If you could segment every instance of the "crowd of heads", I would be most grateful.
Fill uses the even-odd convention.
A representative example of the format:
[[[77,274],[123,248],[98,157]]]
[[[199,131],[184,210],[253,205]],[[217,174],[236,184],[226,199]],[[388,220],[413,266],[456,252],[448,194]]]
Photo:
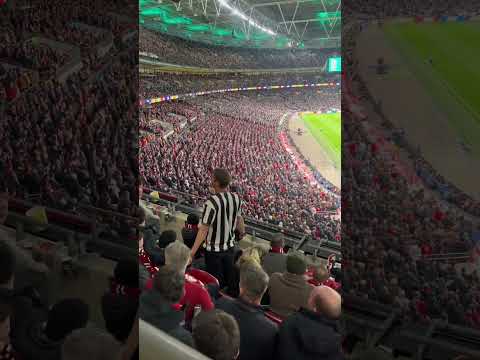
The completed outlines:
[[[441,319],[451,323],[480,328],[480,283],[478,273],[458,270],[453,262],[433,260],[432,255],[470,252],[472,232],[475,228],[474,221],[456,206],[438,200],[437,188],[433,194],[427,182],[415,187],[390,161],[388,155],[382,149],[383,145],[374,139],[363,124],[369,121],[370,111],[363,121],[345,108],[342,113],[343,126],[342,197],[343,207],[349,210],[342,213],[342,261],[345,268],[343,286],[345,293],[390,305],[401,310],[406,321],[428,322],[434,319]],[[365,84],[358,74],[353,49],[358,28],[352,27],[349,36],[344,36],[344,43],[349,50],[344,62],[349,74],[356,97],[364,103],[373,102]],[[416,159],[416,168],[431,171],[415,156],[411,158]],[[414,170],[415,165],[413,160],[409,165]]]
[[[138,358],[137,343],[130,338],[136,319],[139,292],[138,287],[139,270],[137,260],[121,260],[116,265],[109,283],[105,283],[105,292],[97,301],[101,306],[105,331],[98,328],[101,324],[95,323],[89,299],[76,297],[64,297],[60,300],[55,299],[52,305],[39,294],[47,284],[50,274],[58,270],[52,262],[45,266],[46,270],[31,266],[38,261],[32,258],[34,254],[20,247],[3,228],[5,218],[4,213],[8,213],[8,202],[6,194],[2,192],[0,198],[2,213],[0,217],[0,360],[36,360],[40,358],[46,360],[74,360],[88,358],[94,360],[98,360],[107,358],[117,360]]]
[[[212,68],[246,69],[269,68],[289,68],[312,67],[323,67],[327,59],[332,53],[331,49],[324,50],[308,49],[290,49],[278,50],[247,48],[233,48],[218,46],[212,46],[198,42],[186,40],[177,37],[173,37],[157,32],[151,31],[141,27],[139,39],[141,52],[153,54],[157,56],[161,61],[173,64]]]
[[[183,73],[161,73],[163,74],[141,78],[140,84],[139,95],[141,99],[149,99],[162,96],[185,94],[214,90],[240,88],[272,86],[271,85],[313,84],[329,82],[339,82],[338,76],[329,76],[310,74],[298,74],[298,75],[286,73],[282,74],[276,73],[271,74],[269,73],[253,75],[240,73],[232,74],[222,74],[224,73],[213,74],[195,75]]]
[[[42,204],[64,210],[80,212],[82,205],[91,205],[127,213],[136,211],[134,206],[125,206],[129,199],[135,199],[136,192],[129,193],[136,185],[138,169],[136,147],[131,145],[131,140],[137,137],[138,122],[132,120],[136,117],[137,85],[138,74],[131,71],[135,64],[135,58],[138,48],[133,48],[122,38],[133,28],[119,20],[122,16],[113,14],[105,15],[106,9],[114,9],[111,2],[87,2],[80,5],[72,1],[62,2],[62,7],[51,1],[34,1],[29,8],[11,9],[7,7],[0,8],[1,13],[2,35],[5,41],[0,41],[0,58],[8,58],[8,64],[0,64],[0,96],[8,101],[1,101],[0,147],[1,173],[7,179],[10,195],[22,198],[36,197]],[[55,55],[57,51],[66,51],[71,58],[75,47],[81,48],[79,63],[83,66],[65,78],[60,78],[56,72],[69,57]],[[110,34],[112,39],[109,50],[103,57],[98,56],[96,46],[106,39],[106,34]],[[56,71],[46,71],[38,66],[52,68]]]
[[[432,16],[441,16],[445,15],[449,16],[462,15],[474,15],[479,13],[479,5],[477,1],[470,1],[466,0],[456,1],[442,1],[438,0],[426,2],[419,0],[405,0],[393,2],[384,0],[380,1],[368,0],[370,1],[350,1],[343,6],[342,16],[345,14],[348,18],[352,17],[369,18],[386,19],[396,17]]]
[[[233,189],[240,194],[245,203],[244,215],[260,221],[311,234],[316,238],[333,240],[339,229],[339,222],[322,214],[327,211],[336,211],[339,205],[337,194],[318,186],[312,186],[304,174],[297,170],[295,163],[279,139],[279,122],[287,112],[316,109],[323,111],[329,108],[339,108],[339,94],[333,90],[321,90],[297,91],[291,90],[287,92],[279,92],[243,94],[227,94],[197,98],[188,103],[176,102],[157,105],[161,110],[150,111],[162,121],[166,124],[175,112],[182,113],[186,124],[181,130],[166,138],[150,134],[141,139],[140,164],[140,173],[144,182],[154,189],[167,191],[174,190],[189,194],[187,198],[195,207],[201,205],[204,198],[208,195],[211,172],[215,167],[226,167],[233,176]],[[193,117],[186,112],[186,107],[194,113],[195,121],[188,121]],[[167,112],[171,115],[161,117]]]
[[[201,262],[197,261],[190,267],[190,249],[187,245],[191,232],[181,232],[185,237],[166,244],[158,243],[156,251],[144,245],[151,241],[152,234],[144,233],[144,238],[140,245],[140,270],[148,275],[142,286],[139,317],[177,340],[214,360],[233,360],[241,358],[269,360],[297,358],[312,359],[320,356],[333,359],[341,359],[341,336],[335,325],[341,314],[341,298],[338,292],[323,284],[327,279],[334,282],[326,262],[311,262],[300,252],[284,253],[280,234],[271,249],[255,246],[236,251],[234,272],[225,287],[219,288],[218,283],[211,275],[199,269]],[[267,265],[271,260],[268,255],[277,255],[276,263],[280,265],[270,276],[266,271]],[[163,249],[164,258],[160,264],[154,254]],[[197,223],[196,219],[190,218],[185,228],[197,232],[189,223]],[[323,275],[321,282],[316,282],[316,272]],[[164,232],[157,233],[157,238],[161,238]]]

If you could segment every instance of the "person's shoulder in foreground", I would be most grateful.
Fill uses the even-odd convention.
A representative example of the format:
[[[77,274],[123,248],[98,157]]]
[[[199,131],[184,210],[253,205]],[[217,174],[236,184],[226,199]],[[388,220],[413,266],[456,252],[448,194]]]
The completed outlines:
[[[341,311],[341,296],[334,290],[325,286],[320,286],[315,288],[310,297],[308,308],[302,308],[282,322],[279,332],[278,343],[276,349],[276,359],[281,360],[293,359],[300,360],[316,360],[320,359],[329,360],[339,360],[344,359],[341,348],[341,336],[337,330],[336,320],[340,317]]]

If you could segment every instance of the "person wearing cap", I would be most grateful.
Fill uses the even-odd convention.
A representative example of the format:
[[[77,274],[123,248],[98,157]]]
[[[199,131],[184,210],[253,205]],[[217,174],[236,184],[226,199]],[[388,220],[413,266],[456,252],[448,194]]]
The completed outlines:
[[[309,298],[307,306],[303,307],[283,321],[280,327],[276,349],[275,360],[289,360],[293,359],[298,360],[339,360],[344,359],[341,348],[341,341],[342,337],[338,330],[337,321],[341,314],[341,296],[334,290],[326,286],[319,286],[312,291]]]
[[[296,311],[301,307],[306,307],[314,285],[309,284],[305,275],[307,268],[307,262],[304,255],[299,252],[292,252],[288,254],[286,261],[286,271],[283,273],[275,273],[271,275],[269,283],[269,293],[271,310],[281,316],[286,317]]]
[[[265,255],[262,259],[262,266],[263,268],[269,276],[275,272],[281,273],[285,272],[286,268],[286,263],[287,255],[283,252],[284,244],[284,238],[282,233],[276,233],[272,239],[270,244],[271,248],[268,254]]]

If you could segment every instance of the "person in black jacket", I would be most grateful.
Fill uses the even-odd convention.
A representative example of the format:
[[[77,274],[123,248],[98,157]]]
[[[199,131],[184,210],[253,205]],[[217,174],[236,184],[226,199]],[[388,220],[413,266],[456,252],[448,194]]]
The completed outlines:
[[[158,240],[155,237],[155,232],[151,229],[144,229],[144,250],[149,256],[153,263],[157,266],[162,266],[165,264],[165,260],[164,249],[171,243],[176,241],[177,236],[175,231],[169,230],[163,231]]]
[[[338,333],[336,321],[339,317],[341,313],[341,296],[334,290],[325,286],[318,286],[312,292],[309,302],[309,309],[302,308],[297,312],[293,314],[283,321],[279,331],[278,342],[276,349],[276,360],[339,360],[343,359],[343,355],[341,351],[341,335]]]
[[[231,315],[237,320],[240,330],[240,360],[269,360],[273,358],[277,334],[277,325],[267,319],[260,305],[260,302],[267,288],[269,280],[268,276],[263,270],[260,265],[253,261],[248,261],[241,265],[240,272],[240,293],[239,298],[233,300],[222,298],[217,302],[216,307]]]
[[[178,271],[170,265],[165,265],[159,269],[154,279],[153,289],[145,292],[140,296],[139,316],[141,319],[160,329],[189,346],[193,346],[193,340],[192,336],[181,324],[184,318],[184,313],[174,308],[174,304],[177,304],[183,295],[185,278],[184,274]]]
[[[25,328],[20,332],[15,340],[15,347],[21,354],[23,360],[35,360],[39,359],[46,360],[61,360],[61,347],[65,338],[73,331],[85,327],[89,319],[89,306],[80,299],[65,299],[54,305],[48,314],[48,318],[46,322],[34,322]]]
[[[138,302],[140,291],[138,286],[139,278],[139,270],[137,262],[133,260],[120,260],[117,264],[114,270],[114,276],[111,281],[109,290],[103,295],[101,304],[103,317],[104,318],[107,331],[115,337],[119,341],[124,343],[130,333],[138,308]]]
[[[185,223],[185,225],[183,229],[182,230],[182,237],[185,244],[186,245],[191,249],[193,247],[198,231],[199,220],[199,216],[195,214],[189,214]],[[202,254],[198,253],[196,254],[199,256]]]

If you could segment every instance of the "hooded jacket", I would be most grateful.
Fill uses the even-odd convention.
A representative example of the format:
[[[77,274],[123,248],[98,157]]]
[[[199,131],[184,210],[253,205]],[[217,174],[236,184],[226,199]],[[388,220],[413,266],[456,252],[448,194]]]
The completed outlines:
[[[336,322],[328,319],[302,307],[300,310],[292,315],[284,321],[280,327],[275,360],[289,360],[293,359],[298,360],[342,360],[343,356],[341,349],[341,336],[337,330]]]

